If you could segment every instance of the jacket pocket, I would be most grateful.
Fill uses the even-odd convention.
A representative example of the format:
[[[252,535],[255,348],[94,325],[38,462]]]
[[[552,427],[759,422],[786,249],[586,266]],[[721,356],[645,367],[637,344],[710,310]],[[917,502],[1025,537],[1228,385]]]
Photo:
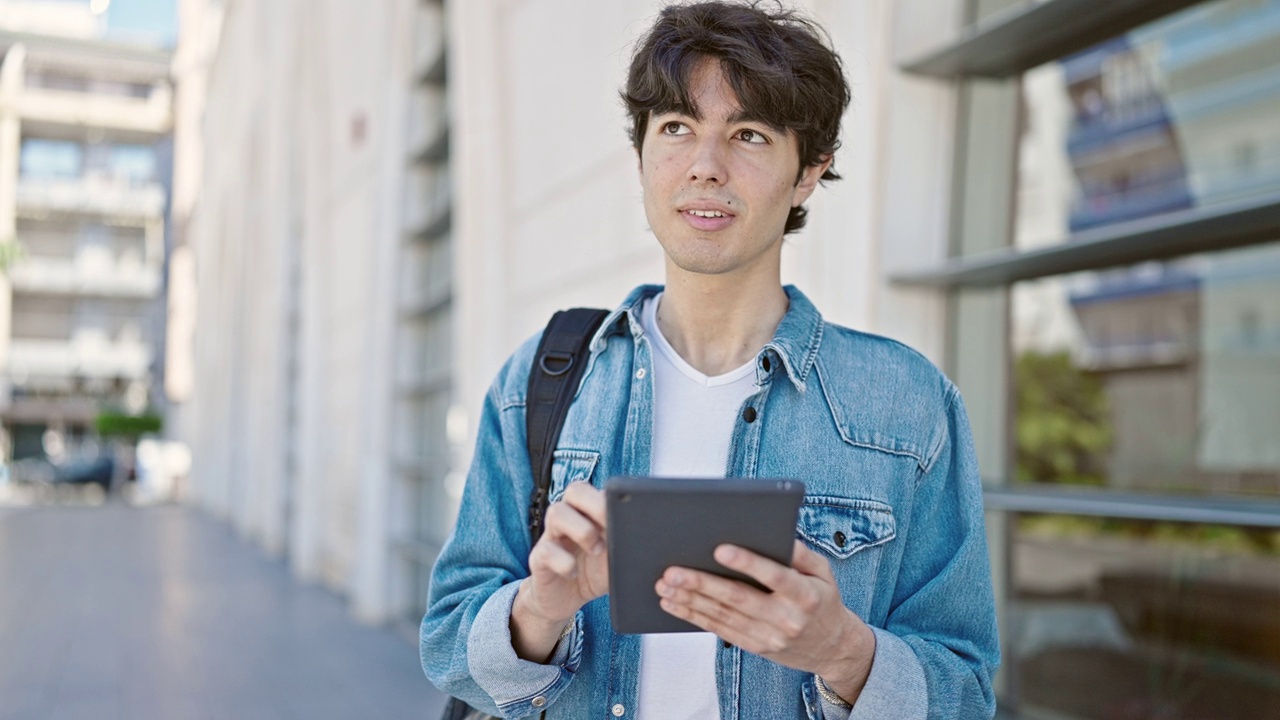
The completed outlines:
[[[799,515],[798,533],[806,543],[828,559],[845,604],[863,619],[868,619],[877,590],[879,571],[885,546],[896,537],[896,525],[892,509],[889,505],[878,501],[830,496],[806,496]]]
[[[837,559],[846,559],[861,551],[884,544],[896,537],[896,526],[891,506],[877,501],[829,496],[806,496],[799,515],[798,532],[812,546]]]
[[[553,455],[550,502],[557,502],[563,494],[566,487],[571,483],[581,481],[591,482],[600,454],[593,451],[566,449],[556,449]]]

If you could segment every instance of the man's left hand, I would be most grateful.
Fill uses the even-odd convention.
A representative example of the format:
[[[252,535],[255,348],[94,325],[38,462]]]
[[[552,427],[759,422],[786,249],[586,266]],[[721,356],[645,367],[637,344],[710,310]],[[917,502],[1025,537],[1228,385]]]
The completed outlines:
[[[763,592],[745,583],[686,568],[669,567],[655,585],[663,610],[748,651],[789,667],[813,673],[821,677],[827,686],[851,704],[855,702],[869,675],[875,648],[875,637],[869,627],[844,605],[828,561],[796,540],[791,568],[737,546],[719,545],[713,557],[722,565],[754,579],[773,593]]]

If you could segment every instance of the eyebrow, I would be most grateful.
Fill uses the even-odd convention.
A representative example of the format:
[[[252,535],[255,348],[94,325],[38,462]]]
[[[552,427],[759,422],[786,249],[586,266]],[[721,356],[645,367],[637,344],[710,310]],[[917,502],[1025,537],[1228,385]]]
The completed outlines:
[[[786,133],[786,129],[764,119],[758,115],[745,109],[739,109],[726,120],[727,124],[752,123],[762,125],[778,133]],[[655,111],[652,116],[657,117],[669,114],[686,116],[699,121],[703,120],[702,114],[696,106],[686,109],[676,107],[668,110],[659,112]]]
[[[750,123],[762,125],[771,130],[778,133],[786,133],[787,129],[777,125],[745,109],[740,109],[728,118],[728,124]]]

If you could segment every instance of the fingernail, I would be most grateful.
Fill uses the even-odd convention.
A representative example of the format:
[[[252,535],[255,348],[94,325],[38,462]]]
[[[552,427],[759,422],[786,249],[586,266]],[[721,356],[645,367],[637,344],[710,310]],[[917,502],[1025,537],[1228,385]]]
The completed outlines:
[[[684,578],[683,573],[676,571],[670,571],[665,579],[669,583],[673,586],[678,586],[684,583]]]
[[[661,596],[667,596],[671,594],[672,588],[664,582],[660,580],[655,587],[657,593]]]
[[[717,553],[721,561],[730,562],[735,561],[738,556],[736,549],[730,546],[721,546],[717,549]]]
[[[591,551],[592,555],[599,555],[605,551],[605,546],[603,542],[597,542],[593,547]]]

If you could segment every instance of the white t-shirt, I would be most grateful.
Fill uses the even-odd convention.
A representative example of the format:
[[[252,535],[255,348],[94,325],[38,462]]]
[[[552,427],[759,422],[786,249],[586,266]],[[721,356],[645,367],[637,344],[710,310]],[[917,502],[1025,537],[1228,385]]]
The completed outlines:
[[[653,476],[698,477],[724,477],[734,424],[745,400],[756,392],[754,361],[717,377],[707,377],[682,359],[660,332],[656,317],[661,294],[645,302],[641,312],[641,323],[653,349],[654,414],[651,471]],[[642,639],[637,715],[638,720],[700,720],[719,717],[715,669],[718,638],[710,633],[645,634]]]

